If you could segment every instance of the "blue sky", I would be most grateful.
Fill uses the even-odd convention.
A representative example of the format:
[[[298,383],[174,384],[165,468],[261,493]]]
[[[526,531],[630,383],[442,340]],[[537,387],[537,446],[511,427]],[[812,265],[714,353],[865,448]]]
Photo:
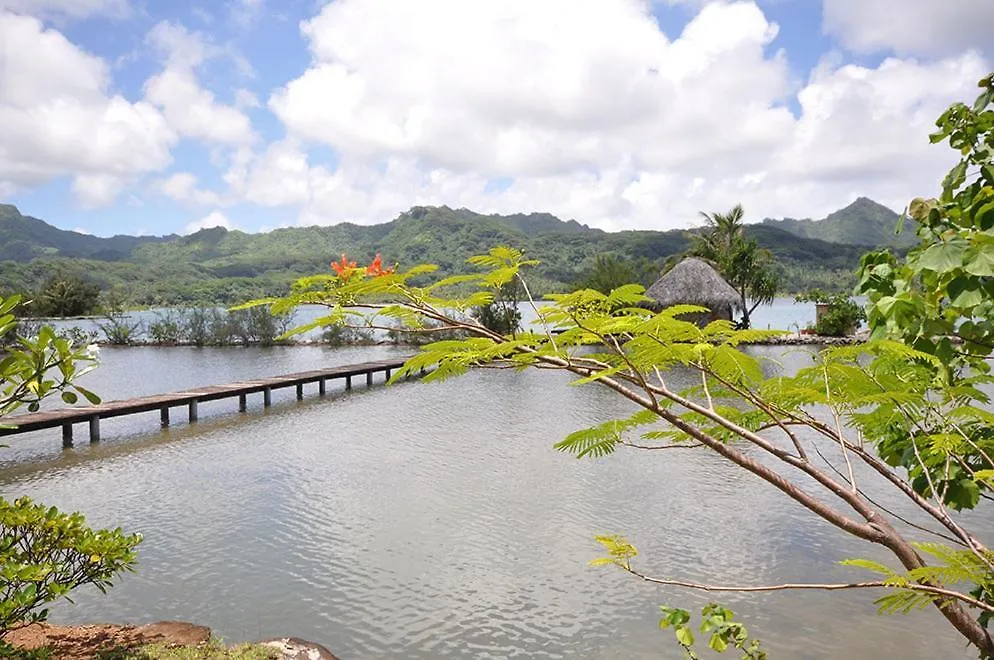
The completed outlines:
[[[415,204],[444,204],[487,212],[547,211],[607,229],[676,227],[692,224],[699,209],[718,210],[743,202],[752,221],[767,216],[819,217],[865,194],[897,208],[919,194],[931,194],[951,156],[925,139],[932,121],[951,101],[972,99],[974,82],[993,67],[987,42],[994,31],[994,4],[967,0],[712,0],[282,0],[0,0],[0,200],[63,228],[99,234],[188,232],[212,224],[254,232],[287,225],[384,222]]]

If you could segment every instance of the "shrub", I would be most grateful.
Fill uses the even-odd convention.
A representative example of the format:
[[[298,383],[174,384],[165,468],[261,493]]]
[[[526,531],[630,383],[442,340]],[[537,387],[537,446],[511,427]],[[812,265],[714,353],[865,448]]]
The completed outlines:
[[[141,541],[140,534],[126,535],[119,528],[112,530],[94,530],[86,526],[84,517],[80,513],[65,514],[52,507],[32,503],[30,499],[23,497],[10,502],[0,499],[0,628],[0,638],[15,627],[46,619],[49,611],[44,606],[68,595],[71,590],[84,585],[92,585],[104,592],[112,585],[111,578],[123,571],[132,569],[136,561],[136,547]]]
[[[21,497],[11,502],[0,497],[0,653],[4,652],[2,638],[13,628],[21,624],[44,620],[48,613],[47,604],[68,595],[76,587],[91,584],[103,591],[111,585],[111,577],[124,570],[130,570],[135,562],[135,549],[142,539],[139,535],[126,535],[120,530],[93,530],[86,526],[83,516],[77,513],[65,514]],[[60,336],[50,326],[41,326],[32,337],[21,336],[7,343],[0,365],[0,425],[11,420],[7,416],[24,405],[34,412],[44,398],[59,394],[66,403],[75,404],[81,395],[92,403],[99,403],[99,397],[74,383],[76,379],[93,367],[96,357],[91,347],[83,348]],[[17,332],[17,321],[14,311],[20,300],[16,297],[0,300],[0,345]]]

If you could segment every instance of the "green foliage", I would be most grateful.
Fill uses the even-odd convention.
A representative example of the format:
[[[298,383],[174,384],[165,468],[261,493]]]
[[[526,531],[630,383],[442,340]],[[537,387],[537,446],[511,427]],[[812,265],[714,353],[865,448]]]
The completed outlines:
[[[627,259],[614,254],[598,254],[593,265],[577,282],[573,289],[592,289],[606,294],[627,284],[640,284],[647,287],[654,282],[660,271],[658,265],[647,259]]]
[[[496,288],[492,301],[473,309],[472,315],[486,328],[501,335],[512,335],[520,329],[521,315],[518,304],[523,294],[520,282],[516,279],[512,279]]]
[[[464,338],[429,343],[393,375],[395,380],[423,369],[433,369],[424,381],[445,379],[477,366],[554,369],[571,374],[577,384],[597,383],[633,404],[640,413],[571,434],[557,447],[579,456],[607,456],[623,445],[642,450],[703,450],[759,478],[808,511],[855,538],[889,550],[899,569],[863,562],[857,565],[884,573],[879,581],[849,585],[786,585],[759,589],[816,588],[883,589],[882,612],[903,612],[929,603],[985,657],[994,656],[994,645],[986,629],[994,609],[994,553],[949,510],[971,509],[994,497],[994,420],[988,392],[994,380],[987,360],[994,352],[994,271],[987,272],[994,248],[994,219],[986,207],[994,193],[994,109],[994,77],[983,80],[984,94],[973,108],[955,107],[940,120],[940,140],[947,136],[964,159],[948,176],[942,199],[914,204],[911,213],[925,242],[900,261],[890,253],[867,256],[860,286],[870,299],[871,341],[862,345],[821,349],[807,366],[787,375],[742,350],[741,345],[776,334],[738,329],[729,321],[715,321],[702,328],[680,317],[703,311],[688,304],[654,312],[642,306],[646,299],[641,285],[626,285],[606,293],[588,289],[547,296],[537,324],[514,334],[499,333],[459,314],[493,301],[500,288],[535,265],[517,249],[497,248],[470,261],[485,271],[430,280],[439,267],[427,265],[376,277],[359,267],[347,277],[322,275],[299,279],[287,297],[252,302],[282,311],[304,304],[327,305],[328,314],[313,325],[361,323],[374,328],[390,320],[417,330],[426,320],[466,333]],[[621,536],[597,537],[609,554],[595,563],[616,565],[650,582],[709,590],[757,590],[753,588],[698,585],[644,576],[631,564],[637,550]],[[735,646],[747,636],[724,609],[713,608],[704,613],[713,649]],[[701,240],[713,243],[714,255],[727,254],[742,239],[738,212],[711,218],[714,230]],[[912,526],[863,492],[866,474],[925,520]],[[669,610],[667,615],[687,650],[694,643],[685,611]],[[642,435],[638,444],[627,438],[638,427]]]
[[[41,400],[51,395],[60,395],[67,403],[75,403],[79,395],[93,402],[99,402],[97,396],[75,383],[75,379],[90,370],[95,365],[95,355],[88,349],[73,345],[67,338],[61,337],[49,326],[42,326],[34,337],[18,337],[0,353],[0,429],[5,418],[24,405],[32,412],[38,410]],[[14,311],[20,300],[16,297],[0,299],[0,339],[5,339],[15,333],[17,323]]]
[[[862,260],[860,289],[870,297],[868,321],[874,337],[894,337],[934,359],[925,375],[943,396],[922,409],[904,407],[914,424],[893,423],[881,440],[882,455],[892,464],[908,468],[917,492],[947,501],[956,508],[973,508],[989,489],[994,433],[988,395],[980,388],[991,382],[989,358],[994,352],[994,129],[994,75],[979,82],[982,92],[973,107],[956,103],[937,120],[938,131],[930,136],[933,143],[948,141],[961,157],[945,179],[939,199],[915,199],[907,212],[917,224],[920,243],[902,262],[885,252],[870,253]]]
[[[71,590],[84,585],[92,585],[103,592],[112,585],[111,579],[122,571],[131,570],[136,561],[135,549],[141,541],[140,535],[125,535],[120,529],[95,531],[86,526],[82,514],[62,514],[56,508],[34,504],[27,498],[20,498],[11,503],[0,498],[0,632],[0,638],[19,624],[46,620],[48,612],[44,605],[68,596]]]
[[[97,309],[100,293],[100,287],[79,277],[62,275],[54,275],[49,278],[28,306],[30,313],[36,316],[53,317],[64,317],[83,316],[91,314]]]
[[[104,343],[114,345],[131,345],[137,343],[142,333],[142,322],[138,320],[132,320],[124,313],[106,315],[102,321],[97,322],[97,326],[102,334]]]
[[[687,251],[690,235],[685,230],[604,232],[545,214],[497,216],[439,207],[415,207],[388,223],[370,226],[343,224],[327,227],[296,227],[258,235],[213,228],[189,236],[100,238],[59,230],[35,219],[21,216],[14,207],[0,205],[0,292],[29,294],[38,291],[53,272],[90,281],[105,291],[115,288],[127,291],[131,303],[141,306],[172,306],[185,307],[235,304],[251,298],[284,295],[295,278],[327,268],[329,256],[345,252],[367,258],[380,251],[405,264],[429,262],[438,264],[441,274],[458,274],[467,258],[486,245],[509,245],[544,258],[529,278],[534,294],[568,290],[594,270],[599,255],[613,255],[631,265],[637,276],[628,281],[648,285],[658,275],[659,267],[667,258]],[[771,226],[748,225],[744,234],[774,254],[782,280],[799,289],[821,286],[849,290],[855,283],[853,272],[866,247],[834,243],[801,237]],[[584,286],[607,290],[606,285],[584,282]]]
[[[708,636],[708,648],[717,653],[723,653],[730,649],[740,650],[742,660],[766,660],[767,654],[762,651],[758,640],[750,639],[747,628],[741,623],[734,620],[734,612],[715,603],[709,603],[702,608],[700,632]],[[687,658],[691,660],[700,658],[694,648],[695,638],[690,625],[691,616],[688,611],[678,608],[664,606],[660,608],[663,615],[659,624],[661,629],[672,628],[678,644],[682,647]]]
[[[147,646],[139,649],[122,651],[119,655],[106,658],[101,660],[276,660],[283,657],[276,649],[258,644],[243,644],[227,647],[219,640],[212,638],[208,643],[195,646],[183,646],[179,647],[162,644]]]
[[[750,328],[750,314],[761,304],[770,304],[777,294],[779,283],[775,260],[771,252],[761,248],[756,240],[746,237],[743,221],[744,211],[740,204],[727,213],[702,213],[707,225],[701,232],[695,235],[689,255],[698,257],[711,262],[722,276],[739,294],[743,309],[742,327]]]
[[[590,566],[617,565],[627,570],[630,569],[630,560],[638,555],[636,548],[627,541],[627,539],[621,536],[596,536],[595,540],[603,546],[607,553],[607,557],[597,558],[590,561]]]
[[[126,536],[119,530],[91,530],[80,514],[64,514],[23,497],[10,502],[0,499],[0,638],[19,623],[44,620],[48,612],[44,605],[67,596],[71,590],[84,585],[93,585],[102,591],[111,585],[110,579],[119,572],[130,569],[135,561],[134,549],[141,540],[138,535]],[[23,405],[35,412],[45,397],[60,395],[66,404],[76,404],[81,396],[91,403],[100,403],[97,395],[76,384],[75,380],[95,365],[96,355],[91,349],[74,345],[70,339],[58,336],[50,326],[41,326],[34,337],[19,336],[0,353],[0,429],[9,421],[8,416]],[[0,299],[0,340],[16,332],[17,324],[14,312],[19,298]]]
[[[861,322],[866,320],[865,310],[854,301],[848,294],[829,294],[820,289],[816,289],[803,294],[798,295],[794,298],[798,302],[814,302],[820,305],[826,305],[827,309],[823,311],[819,310],[814,328],[816,333],[820,336],[833,337],[842,337],[852,335],[858,327]]]

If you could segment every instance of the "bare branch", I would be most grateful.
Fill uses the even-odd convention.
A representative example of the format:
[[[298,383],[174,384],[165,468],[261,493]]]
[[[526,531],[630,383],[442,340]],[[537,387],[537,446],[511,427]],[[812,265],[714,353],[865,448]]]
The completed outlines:
[[[936,595],[948,599],[958,600],[970,606],[989,612],[994,613],[994,606],[957,591],[940,587],[909,582],[901,585],[889,584],[885,581],[875,581],[852,583],[786,583],[774,585],[749,586],[729,585],[714,585],[680,580],[651,577],[629,567],[621,566],[625,570],[647,582],[669,586],[674,586],[709,592],[727,592],[746,593],[803,590],[829,591],[874,588],[904,589]]]

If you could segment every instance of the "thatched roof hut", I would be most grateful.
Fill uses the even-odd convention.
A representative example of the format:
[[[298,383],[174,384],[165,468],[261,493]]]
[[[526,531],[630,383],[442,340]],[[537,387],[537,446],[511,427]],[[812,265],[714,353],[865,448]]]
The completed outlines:
[[[684,259],[662,276],[646,291],[646,295],[655,301],[655,306],[660,309],[680,304],[691,304],[708,308],[712,312],[704,321],[718,319],[732,320],[733,311],[742,311],[742,302],[740,296],[720,275],[717,271],[704,261],[692,257]]]

